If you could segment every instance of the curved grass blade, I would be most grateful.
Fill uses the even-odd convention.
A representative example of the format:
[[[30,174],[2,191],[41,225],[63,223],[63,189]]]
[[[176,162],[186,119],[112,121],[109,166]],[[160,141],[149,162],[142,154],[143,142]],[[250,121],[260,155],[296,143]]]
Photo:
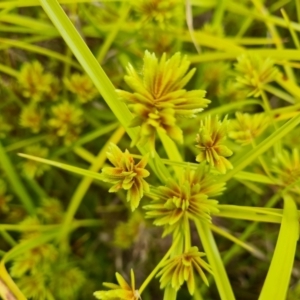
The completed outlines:
[[[233,170],[229,171],[221,180],[227,181],[232,178],[235,174],[242,170],[247,166],[255,159],[266,151],[278,141],[280,140],[300,123],[300,115],[297,115],[291,119],[282,126],[277,130],[275,131],[267,138],[244,156],[239,158],[236,162]]]
[[[212,233],[209,227],[209,225],[204,223],[205,222],[196,221],[195,224],[204,249],[208,260],[213,272],[214,276],[214,280],[216,284],[221,300],[234,300],[235,298],[223,263],[218,249]]]
[[[101,174],[99,174],[99,173],[76,167],[66,164],[55,161],[50,160],[46,159],[21,153],[17,154],[22,157],[53,166],[57,167],[61,169],[65,170],[84,176],[99,180],[103,179],[102,178]]]
[[[0,164],[2,168],[5,172],[14,190],[14,191],[18,196],[20,200],[29,214],[33,214],[35,210],[35,208],[32,200],[27,191],[22,183],[11,162],[0,142]]]
[[[132,120],[132,115],[127,106],[119,100],[114,87],[112,83],[78,32],[59,4],[56,0],[39,0],[41,5],[75,56],[78,60],[82,67],[89,76],[108,105],[119,121],[121,123],[132,140],[136,140],[138,133],[138,128],[129,128],[130,121]],[[154,159],[149,159],[149,164],[160,180],[164,182],[170,175],[167,169],[161,161],[159,156],[155,153]],[[142,154],[146,154],[150,152],[149,147],[143,146],[145,147],[137,147]]]
[[[293,199],[290,195],[284,195],[284,203],[283,216],[279,234],[274,253],[268,273],[260,295],[259,300],[268,300],[272,299],[285,300],[288,289],[296,250],[296,246],[299,235],[298,213],[296,205]]]

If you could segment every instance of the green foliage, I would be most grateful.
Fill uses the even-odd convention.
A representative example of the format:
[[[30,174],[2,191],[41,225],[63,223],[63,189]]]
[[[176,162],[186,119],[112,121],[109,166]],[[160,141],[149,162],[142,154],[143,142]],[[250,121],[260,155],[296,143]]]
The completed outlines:
[[[24,300],[83,299],[123,300],[158,299],[192,299],[295,300],[299,298],[299,256],[296,249],[299,232],[300,157],[299,138],[300,114],[299,59],[300,1],[202,1],[160,0],[112,1],[31,0],[24,1],[0,1],[1,54],[0,59],[0,240],[0,298]],[[107,289],[101,289],[101,281]]]

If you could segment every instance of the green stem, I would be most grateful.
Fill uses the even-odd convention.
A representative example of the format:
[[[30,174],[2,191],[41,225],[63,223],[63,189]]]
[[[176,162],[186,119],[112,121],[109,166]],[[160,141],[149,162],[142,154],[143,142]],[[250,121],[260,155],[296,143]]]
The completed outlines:
[[[184,251],[187,252],[191,246],[191,236],[189,220],[187,215],[185,212],[184,219]]]
[[[10,234],[9,234],[4,230],[0,229],[0,233],[4,239],[9,245],[13,247],[17,245],[17,242],[12,238]]]
[[[272,179],[272,176],[268,167],[267,164],[266,164],[264,159],[263,156],[259,156],[258,158],[263,169],[267,176],[271,179]],[[252,142],[252,146],[254,150],[257,146],[255,141],[253,138]]]
[[[161,266],[168,258],[176,248],[180,239],[180,238],[179,234],[176,239],[173,242],[170,248],[167,253],[166,253],[162,259],[153,270],[145,280],[139,289],[140,296],[142,293],[153,278],[161,267]]]
[[[60,238],[63,239],[66,237],[69,227],[80,204],[82,200],[94,179],[89,177],[84,177],[77,187],[77,188],[72,197],[65,216],[63,227],[60,234]],[[111,142],[115,143],[117,144],[124,134],[124,129],[121,127],[115,131],[115,132],[102,148],[89,170],[94,172],[98,172],[98,171],[103,165],[106,159],[106,153]]]
[[[21,148],[23,148],[41,141],[45,140],[48,137],[45,135],[41,135],[43,136],[36,136],[26,139],[16,142],[5,147],[5,151],[8,152],[17,150]]]
[[[247,153],[247,155],[242,157],[241,158],[237,160],[236,164],[233,170],[229,171],[227,174],[222,177],[222,180],[227,181],[231,178],[237,173],[242,170],[247,166],[255,159],[266,151],[286,135],[300,123],[300,115],[294,117],[287,122],[262,142],[254,149]]]
[[[77,148],[73,148],[73,152],[83,159],[84,160],[90,163],[93,163],[95,161],[96,157],[90,152],[84,148],[82,147],[75,147]]]
[[[220,296],[222,300],[234,300],[235,298],[223,263],[218,249],[212,233],[209,227],[209,225],[204,222],[196,221],[195,224],[201,241],[211,267],[214,275],[214,279]]]
[[[112,44],[125,21],[129,13],[131,8],[130,3],[125,1],[123,4],[120,9],[122,12],[119,20],[110,33],[106,35],[106,38],[99,51],[96,57],[100,64],[102,63],[109,49]]]
[[[212,24],[214,28],[218,28],[219,26],[223,26],[223,22],[222,22],[225,10],[226,4],[226,0],[217,0],[217,5],[216,5],[213,17]]]
[[[163,300],[175,300],[177,296],[177,291],[169,285],[165,288],[164,295],[164,296]]]
[[[104,99],[124,128],[132,140],[135,140],[138,135],[138,128],[129,128],[129,125],[132,119],[132,115],[126,105],[118,99],[114,86],[89,49],[59,4],[56,0],[39,0],[43,8],[71,50],[83,68],[89,76]],[[154,158],[149,160],[149,164],[159,179],[163,182],[171,175],[161,161],[156,152]],[[137,147],[142,154],[147,154],[151,150],[145,146],[143,147]]]

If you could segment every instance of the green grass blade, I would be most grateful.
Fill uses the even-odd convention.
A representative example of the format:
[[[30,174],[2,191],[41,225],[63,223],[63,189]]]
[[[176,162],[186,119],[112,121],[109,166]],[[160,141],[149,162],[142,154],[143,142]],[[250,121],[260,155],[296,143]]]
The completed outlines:
[[[14,7],[25,7],[38,6],[40,5],[39,0],[25,0],[27,1],[21,0],[14,0],[16,1],[10,0],[12,1],[5,1],[1,3],[0,4],[0,8],[5,8],[13,6]],[[94,0],[59,0],[59,3],[64,4],[85,3],[93,3],[96,1]],[[106,2],[108,0],[102,0],[102,2]]]
[[[255,256],[260,258],[264,258],[265,256],[259,249],[241,240],[233,235],[227,231],[226,231],[219,227],[212,224],[208,225],[210,226],[211,230],[217,234],[218,234],[238,245],[251,253]]]
[[[21,153],[17,154],[22,157],[36,161],[43,163],[60,168],[61,169],[72,172],[77,174],[95,179],[100,180],[102,179],[101,174],[95,172],[80,168],[70,165],[58,162],[51,160],[45,159],[38,157],[25,154]]]
[[[223,263],[218,249],[212,233],[209,227],[209,225],[204,222],[196,221],[195,224],[204,249],[211,267],[214,275],[214,279],[221,299],[224,300],[234,300],[235,298]]]
[[[0,18],[2,22],[8,23],[16,25],[19,25],[27,28],[34,29],[41,32],[45,30],[53,30],[53,26],[44,22],[38,21],[37,19],[33,19],[28,17],[23,16],[14,14],[6,14],[1,16]]]
[[[2,64],[0,64],[0,72],[2,72],[13,77],[17,78],[19,76],[19,72],[10,67],[6,66]]]
[[[4,265],[5,264],[0,264],[0,297],[4,299],[12,299],[23,300],[27,300],[27,299],[19,289],[10,276],[7,271]]]
[[[283,216],[279,234],[274,253],[268,273],[260,295],[259,300],[268,300],[272,299],[285,300],[289,285],[296,249],[297,241],[299,237],[299,228],[297,207],[293,199],[289,194],[284,197],[284,203]]]
[[[218,205],[219,210],[221,210],[217,214],[218,217],[222,217],[234,219],[240,219],[244,220],[255,221],[275,223],[281,223],[282,217],[282,210],[278,209],[272,209],[260,207],[251,207],[231,205]]]
[[[234,169],[230,171],[225,175],[223,176],[222,180],[227,181],[231,178],[237,173],[242,170],[258,157],[266,151],[285,136],[300,123],[300,115],[298,115],[291,119],[282,126],[271,135],[244,156],[237,160],[235,164]]]
[[[60,235],[63,239],[65,237],[76,212],[85,195],[93,181],[91,177],[87,176],[81,180],[76,189],[72,197],[66,213],[65,215],[64,222]],[[98,155],[91,166],[89,171],[100,175],[98,172],[101,167],[102,167],[106,160],[106,153],[108,150],[110,143],[114,143],[117,144],[124,135],[124,131],[123,127],[119,127],[111,137],[101,149]]]
[[[72,23],[56,0],[39,0],[43,8],[77,59],[85,71],[89,76],[104,99],[112,111],[123,126],[132,140],[136,140],[138,132],[138,128],[127,128],[132,119],[132,115],[126,105],[118,99],[115,89],[113,85],[84,41]],[[150,159],[149,164],[152,168],[160,180],[165,181],[166,178],[170,177],[169,172],[163,164],[157,154],[155,154],[154,162]],[[138,147],[139,150],[143,155],[150,152],[148,147]]]
[[[50,57],[69,64],[74,67],[80,70],[81,70],[81,68],[78,64],[71,60],[66,57],[66,56],[51,50],[38,46],[34,45],[24,42],[18,40],[14,40],[10,39],[0,38],[0,41],[1,45],[19,48]]]
[[[33,203],[33,202],[30,197],[22,183],[15,170],[14,169],[12,164],[1,143],[0,144],[0,164],[2,168],[5,172],[15,192],[23,204],[25,208],[29,214],[33,214],[35,210]]]

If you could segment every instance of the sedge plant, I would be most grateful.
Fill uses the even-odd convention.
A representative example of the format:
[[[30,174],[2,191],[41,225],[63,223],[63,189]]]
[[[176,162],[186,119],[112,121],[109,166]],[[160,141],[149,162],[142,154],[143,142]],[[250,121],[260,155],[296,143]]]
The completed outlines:
[[[12,0],[0,2],[1,57],[0,62],[0,89],[3,100],[0,104],[0,295],[4,300],[83,299],[126,300],[154,299],[175,300],[196,299],[295,300],[300,298],[299,257],[296,244],[299,236],[300,150],[299,57],[300,1],[215,1],[148,0],[128,1]]]

